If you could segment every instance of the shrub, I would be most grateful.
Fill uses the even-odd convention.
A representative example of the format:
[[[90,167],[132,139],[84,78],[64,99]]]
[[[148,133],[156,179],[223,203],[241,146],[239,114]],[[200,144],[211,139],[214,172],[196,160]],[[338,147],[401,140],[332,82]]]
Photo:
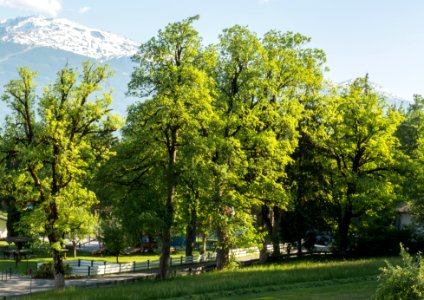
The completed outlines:
[[[101,240],[104,244],[107,252],[108,253],[116,257],[116,263],[119,263],[119,256],[122,251],[129,245],[129,241],[128,234],[125,229],[122,225],[119,220],[115,219],[106,219],[101,222],[101,229],[102,235]]]
[[[35,278],[51,279],[54,278],[53,269],[53,263],[51,262],[46,262],[48,263],[43,263],[37,270],[34,275]],[[68,263],[64,265],[65,272],[65,276],[71,274],[71,268]]]
[[[410,237],[409,239],[405,241],[405,244],[409,250],[410,253],[416,253],[420,251],[420,249],[424,249],[424,234],[420,228],[418,228],[414,225],[410,225],[405,229],[410,232]]]
[[[400,252],[402,259],[402,266],[396,265],[395,267],[386,260],[386,267],[380,268],[381,273],[378,279],[380,283],[377,288],[375,299],[406,299],[410,300],[417,299],[423,299],[424,295],[424,271],[421,265],[421,257],[419,252],[415,258],[409,254],[401,244],[400,248]]]
[[[229,263],[226,269],[230,271],[235,271],[239,269],[240,268],[240,264],[237,260],[235,254],[231,253],[230,256]]]
[[[352,254],[360,257],[373,256],[391,256],[396,255],[400,252],[399,245],[400,243],[409,245],[410,236],[410,232],[405,230],[400,231],[393,226],[377,224],[379,225],[363,226],[358,228],[356,233],[352,238],[350,247]]]

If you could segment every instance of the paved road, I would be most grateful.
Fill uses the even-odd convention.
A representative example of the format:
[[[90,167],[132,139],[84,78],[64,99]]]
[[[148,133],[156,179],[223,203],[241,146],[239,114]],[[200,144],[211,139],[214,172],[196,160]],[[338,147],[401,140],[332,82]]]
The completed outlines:
[[[53,280],[45,279],[32,279],[15,276],[12,276],[12,278],[7,280],[0,280],[0,295],[1,299],[6,299],[10,297],[28,294],[32,292],[38,292],[54,289],[54,284]],[[116,274],[108,276],[101,276],[89,278],[73,279],[66,279],[66,287],[77,286],[93,286],[110,285],[128,282],[132,282],[149,277],[154,276],[156,274],[149,273],[124,273],[120,274]]]

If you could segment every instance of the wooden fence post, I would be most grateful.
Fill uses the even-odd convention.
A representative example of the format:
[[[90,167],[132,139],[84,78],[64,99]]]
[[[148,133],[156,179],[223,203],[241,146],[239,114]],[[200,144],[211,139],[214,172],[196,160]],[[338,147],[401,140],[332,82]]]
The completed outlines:
[[[147,268],[149,271],[150,267],[150,260],[147,260]]]

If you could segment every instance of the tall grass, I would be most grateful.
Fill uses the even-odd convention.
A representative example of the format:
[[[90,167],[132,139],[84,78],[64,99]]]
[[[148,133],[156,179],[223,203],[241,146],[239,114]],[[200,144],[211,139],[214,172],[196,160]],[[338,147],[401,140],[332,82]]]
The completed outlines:
[[[247,295],[267,293],[274,291],[280,291],[303,288],[310,288],[361,282],[376,282],[377,270],[384,265],[383,259],[365,259],[353,261],[300,261],[251,267],[234,271],[212,272],[197,276],[180,277],[164,281],[154,281],[148,280],[126,285],[88,289],[76,288],[35,295],[26,299],[151,299],[187,298],[192,299],[212,299],[240,295]]]

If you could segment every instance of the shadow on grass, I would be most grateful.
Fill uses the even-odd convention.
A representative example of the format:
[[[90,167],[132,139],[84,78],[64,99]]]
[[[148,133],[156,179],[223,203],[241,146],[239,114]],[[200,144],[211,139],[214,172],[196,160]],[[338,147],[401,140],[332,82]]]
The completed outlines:
[[[179,277],[163,281],[154,281],[148,280],[126,285],[87,289],[73,289],[36,295],[34,297],[21,299],[99,299],[103,300],[110,299],[169,299],[173,298],[188,299],[215,299],[224,297],[244,297],[242,299],[250,299],[250,295],[261,297],[271,292],[279,293],[283,292],[306,289],[316,289],[323,292],[329,288],[335,295],[344,291],[343,285],[350,284],[354,286],[360,284],[371,286],[374,291],[377,284],[376,277],[384,263],[382,258],[376,259],[366,259],[350,261],[312,261],[308,260],[250,267],[236,271],[212,272],[196,276]],[[330,289],[337,286],[341,288]],[[369,288],[365,293],[370,293]]]

